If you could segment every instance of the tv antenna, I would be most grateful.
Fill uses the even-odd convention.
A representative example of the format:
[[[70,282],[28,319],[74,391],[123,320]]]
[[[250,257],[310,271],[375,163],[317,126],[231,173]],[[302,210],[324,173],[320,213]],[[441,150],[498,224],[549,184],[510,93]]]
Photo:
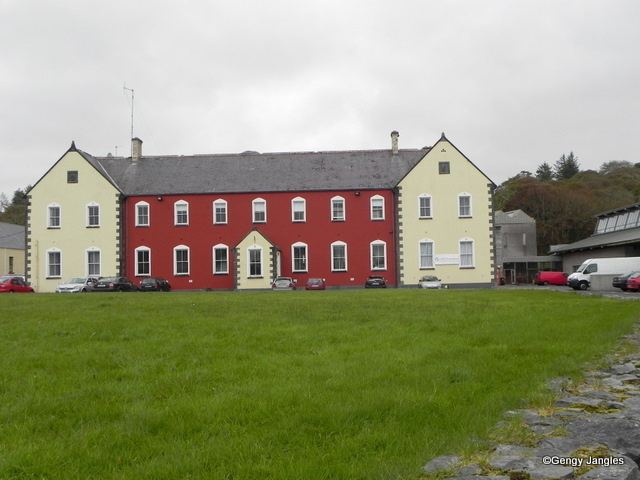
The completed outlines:
[[[129,92],[130,92],[131,98],[131,135],[130,139],[131,141],[134,137],[134,89],[126,87],[126,81],[123,86],[123,92],[125,95]],[[132,150],[130,154],[133,154]],[[130,147],[133,149],[133,146]],[[130,142],[131,144],[132,145],[132,142]]]

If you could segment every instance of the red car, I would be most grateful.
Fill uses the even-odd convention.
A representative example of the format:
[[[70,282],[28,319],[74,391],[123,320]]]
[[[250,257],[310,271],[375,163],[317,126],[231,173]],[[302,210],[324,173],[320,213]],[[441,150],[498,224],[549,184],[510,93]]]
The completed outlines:
[[[627,284],[626,286],[627,290],[632,291],[639,291],[640,289],[640,272],[637,272],[633,274],[627,279]]]
[[[324,279],[320,278],[309,278],[306,283],[305,288],[305,290],[325,290],[326,288],[326,283]]]
[[[567,285],[567,280],[568,274],[563,272],[553,271],[543,271],[537,273],[535,277],[534,282],[538,285],[545,285],[549,284],[554,285],[559,285],[563,286]]]
[[[26,284],[26,283],[21,277],[11,276],[2,276],[0,279],[0,293],[33,293],[34,291],[32,287]]]

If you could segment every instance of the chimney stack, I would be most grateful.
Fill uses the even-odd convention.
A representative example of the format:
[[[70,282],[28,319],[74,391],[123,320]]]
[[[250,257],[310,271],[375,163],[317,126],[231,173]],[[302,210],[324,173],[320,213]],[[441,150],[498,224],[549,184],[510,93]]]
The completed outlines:
[[[142,143],[143,143],[141,139],[137,137],[133,137],[135,138],[132,138],[131,155],[133,161],[137,161],[141,158],[142,154]]]
[[[398,144],[399,132],[395,130],[391,132],[391,136],[392,154],[397,156],[398,152]]]

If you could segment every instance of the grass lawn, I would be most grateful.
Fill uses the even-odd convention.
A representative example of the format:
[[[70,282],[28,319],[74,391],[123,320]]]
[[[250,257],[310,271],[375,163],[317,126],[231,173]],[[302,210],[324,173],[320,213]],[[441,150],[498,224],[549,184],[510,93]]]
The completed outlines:
[[[416,479],[422,464],[437,454],[459,452],[478,445],[505,410],[545,399],[544,383],[551,377],[579,373],[581,365],[611,350],[617,340],[640,316],[640,303],[543,291],[428,291],[392,289],[373,291],[53,295],[5,295],[0,298],[0,478],[120,479]]]

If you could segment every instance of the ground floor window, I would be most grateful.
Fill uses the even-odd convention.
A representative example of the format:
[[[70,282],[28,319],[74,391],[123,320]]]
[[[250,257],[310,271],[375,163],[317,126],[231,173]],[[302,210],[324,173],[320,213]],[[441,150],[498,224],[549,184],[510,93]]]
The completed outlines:
[[[460,244],[460,267],[465,268],[474,267],[473,248],[473,240],[461,240],[459,246]]]
[[[136,276],[143,276],[150,275],[150,249],[143,247],[136,249]]]
[[[217,245],[213,248],[214,254],[214,274],[227,274],[229,270],[228,267],[228,247],[225,245]]]
[[[189,248],[185,246],[179,246],[174,248],[174,275],[189,275]]]
[[[51,278],[56,278],[61,277],[61,252],[56,250],[57,251],[47,251],[47,276]]]
[[[347,247],[346,243],[342,242],[336,242],[331,245],[331,255],[332,271],[347,271]]]
[[[305,272],[308,270],[307,261],[307,245],[302,243],[297,243],[292,246],[292,268],[293,272]]]
[[[376,240],[370,244],[371,262],[371,270],[386,270],[386,243],[380,240]]]
[[[262,249],[258,248],[251,248],[248,250],[249,266],[249,277],[262,277]]]
[[[87,274],[90,276],[101,276],[101,255],[99,250],[88,250],[87,253]]]
[[[425,240],[420,242],[419,246],[420,264],[420,268],[423,269],[434,268],[433,249],[433,242],[431,241]]]

